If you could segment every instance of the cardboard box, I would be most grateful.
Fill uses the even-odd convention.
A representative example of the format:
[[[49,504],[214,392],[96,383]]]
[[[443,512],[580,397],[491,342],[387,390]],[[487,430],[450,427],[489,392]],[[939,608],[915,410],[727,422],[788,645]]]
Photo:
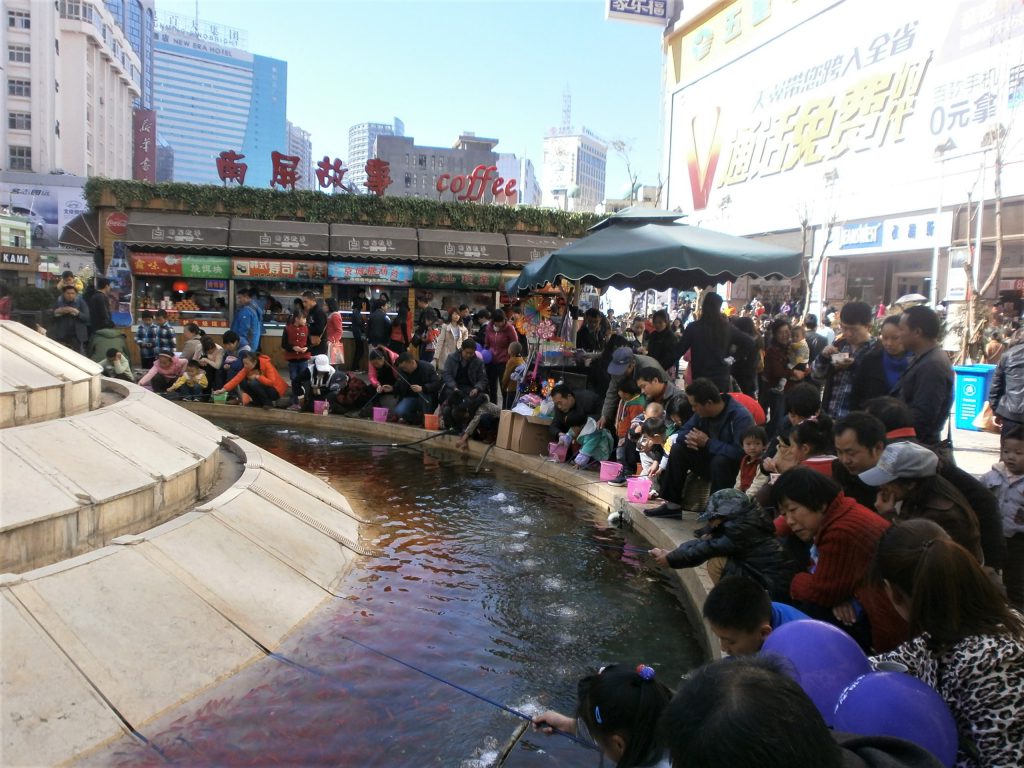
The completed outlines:
[[[512,436],[512,427],[514,414],[509,410],[502,410],[500,418],[497,437],[495,444],[496,448],[510,449]]]
[[[533,455],[546,455],[550,438],[548,427],[551,423],[551,419],[539,419],[535,417],[525,417],[519,414],[512,414],[511,439],[510,450],[519,453]]]

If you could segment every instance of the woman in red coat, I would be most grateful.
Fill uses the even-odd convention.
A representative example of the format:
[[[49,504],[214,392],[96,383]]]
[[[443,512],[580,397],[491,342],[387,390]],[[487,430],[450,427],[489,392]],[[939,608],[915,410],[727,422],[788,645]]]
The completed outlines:
[[[894,609],[882,587],[869,582],[868,575],[881,535],[891,526],[888,521],[844,495],[839,485],[829,477],[806,467],[797,467],[782,474],[773,486],[773,498],[776,506],[785,517],[790,531],[802,541],[811,545],[811,563],[806,571],[795,576],[791,583],[790,592],[794,605],[812,617],[835,624],[849,633],[865,648],[881,652],[893,649],[908,638],[908,626]]]

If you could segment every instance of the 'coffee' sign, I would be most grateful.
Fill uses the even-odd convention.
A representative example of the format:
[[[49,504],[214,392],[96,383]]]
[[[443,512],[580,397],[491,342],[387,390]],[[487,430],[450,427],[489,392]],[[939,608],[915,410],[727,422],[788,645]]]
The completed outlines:
[[[492,196],[497,197],[503,193],[507,198],[516,194],[516,179],[506,180],[497,175],[497,166],[488,166],[481,164],[476,167],[470,175],[459,175],[453,176],[446,173],[439,176],[436,183],[436,192],[443,193],[450,190],[458,201],[470,201],[479,202],[483,197],[489,186]]]

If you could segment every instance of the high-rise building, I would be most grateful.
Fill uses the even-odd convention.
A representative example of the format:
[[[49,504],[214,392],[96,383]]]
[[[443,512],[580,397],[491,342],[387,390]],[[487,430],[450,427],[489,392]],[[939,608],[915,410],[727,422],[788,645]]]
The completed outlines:
[[[519,195],[519,203],[525,205],[536,206],[540,206],[542,201],[542,194],[541,187],[536,175],[533,163],[530,159],[525,157],[520,159],[519,164],[519,175],[518,179]]]
[[[563,133],[563,130],[552,130],[544,140],[542,183],[542,202],[543,206],[578,211],[594,211],[605,198],[605,182],[608,145],[591,131],[583,128],[578,132]]]
[[[347,164],[348,171],[344,181],[359,193],[363,193],[367,191],[364,185],[367,178],[365,167],[366,162],[374,156],[377,136],[404,136],[404,123],[396,116],[391,124],[366,122],[351,126],[349,130],[349,138]]]
[[[300,160],[298,166],[301,174],[295,189],[313,190],[317,187],[313,170],[311,133],[288,121],[287,125],[288,133],[288,154],[292,156],[298,156]]]
[[[83,176],[98,175],[116,178],[132,177],[132,107],[141,95],[141,63],[123,30],[101,0],[60,0],[56,3],[27,0],[4,0],[4,17],[0,23],[0,45],[5,64],[4,130],[0,130],[0,168],[44,174],[59,172]]]
[[[269,187],[272,176],[272,152],[288,153],[288,134],[286,117],[287,63],[210,40],[208,35],[193,34],[171,26],[162,26],[157,29],[154,48],[154,97],[159,135],[174,151],[174,181],[203,184],[221,183],[215,162],[222,151],[234,151],[245,156],[243,162],[248,165],[244,184],[254,187]]]
[[[155,0],[104,0],[105,5],[113,18],[115,23],[125,34],[131,47],[139,58],[141,74],[140,80],[141,94],[136,105],[146,109],[152,108],[153,88],[153,40],[155,29]]]
[[[487,203],[495,202],[493,189],[499,176],[503,177],[498,202],[516,202],[505,197],[503,190],[511,180],[518,182],[514,176],[503,176],[497,169],[500,165],[514,173],[518,173],[518,162],[513,155],[501,155],[493,150],[498,143],[497,139],[477,137],[474,133],[464,132],[451,148],[415,145],[413,137],[378,135],[375,156],[389,163],[392,182],[384,194],[394,197],[423,197],[446,200],[468,195],[474,202]],[[478,166],[495,167],[495,172],[473,174]],[[437,189],[440,180],[443,191]]]

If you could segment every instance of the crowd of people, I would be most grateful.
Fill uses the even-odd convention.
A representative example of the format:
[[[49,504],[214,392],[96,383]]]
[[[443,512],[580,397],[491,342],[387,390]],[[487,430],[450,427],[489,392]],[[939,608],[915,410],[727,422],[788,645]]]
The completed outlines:
[[[991,334],[1000,346],[989,406],[1000,429],[1000,461],[980,479],[955,466],[948,424],[955,374],[940,344],[941,317],[924,305],[886,316],[863,302],[850,302],[822,318],[770,313],[756,303],[730,313],[716,293],[705,294],[700,309],[622,318],[590,308],[578,317],[575,343],[589,363],[578,372],[587,384],[543,386],[517,306],[487,310],[423,308],[415,320],[404,305],[392,317],[386,297],[356,302],[353,360],[345,361],[342,316],[335,302],[308,292],[297,301],[279,342],[264,337],[255,298],[242,290],[233,326],[218,343],[193,324],[185,325],[180,351],[165,312],[143,315],[136,334],[145,387],[184,399],[230,398],[244,405],[369,416],[371,407],[386,408],[392,420],[415,425],[432,415],[464,444],[495,433],[501,412],[525,395],[549,400],[551,442],[561,447],[560,458],[582,468],[614,458],[622,467],[612,486],[642,474],[654,485],[644,515],[682,519],[688,486],[707,488],[694,537],[671,551],[651,549],[654,561],[678,569],[705,564],[714,583],[703,616],[729,656],[755,655],[773,631],[785,623],[809,617],[838,627],[878,661],[897,661],[941,694],[956,719],[960,737],[959,766],[1021,765],[1024,758],[1024,474],[1024,337]],[[650,667],[606,669],[581,681],[576,717],[547,712],[535,719],[537,727],[585,734],[619,765],[787,765],[934,764],[902,743],[857,742],[825,731],[799,687],[764,660],[712,664],[687,678],[673,697]],[[67,285],[55,315],[67,338],[80,340],[91,308]],[[762,742],[789,721],[800,724],[777,755]],[[105,362],[109,375],[134,378],[127,357],[113,349]],[[280,372],[265,350],[279,343],[288,369]],[[720,733],[726,720],[751,735],[737,741]]]

